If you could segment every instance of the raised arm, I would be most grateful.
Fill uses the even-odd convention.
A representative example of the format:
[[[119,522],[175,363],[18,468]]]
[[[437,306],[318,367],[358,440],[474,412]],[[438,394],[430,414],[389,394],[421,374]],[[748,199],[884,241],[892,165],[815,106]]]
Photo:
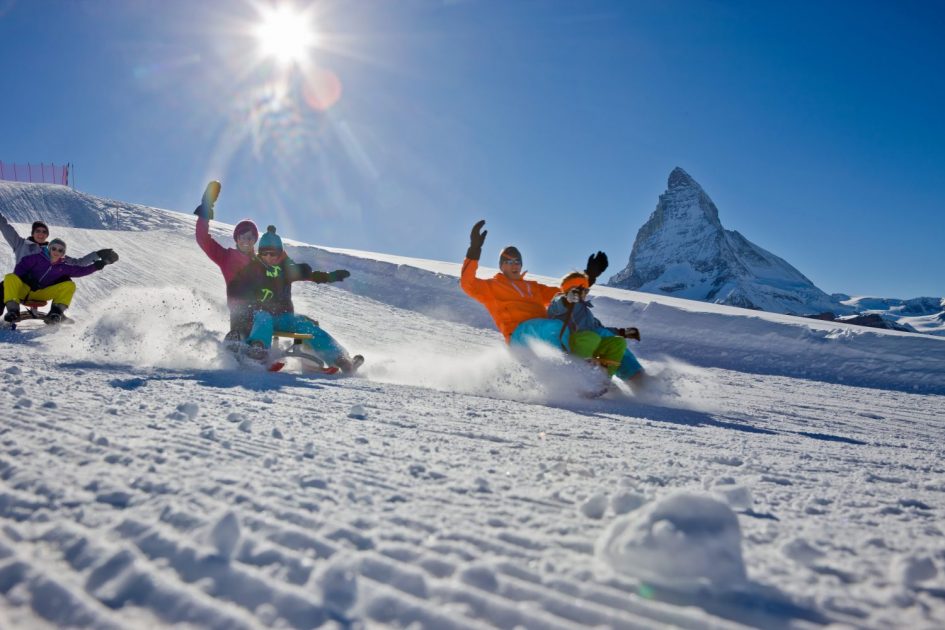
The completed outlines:
[[[0,232],[14,251],[27,239],[22,238],[10,224],[4,216],[0,213]]]
[[[225,259],[226,253],[226,249],[215,240],[209,233],[209,220],[204,217],[198,217],[195,230],[196,241],[200,247],[211,260],[218,265],[222,265]]]

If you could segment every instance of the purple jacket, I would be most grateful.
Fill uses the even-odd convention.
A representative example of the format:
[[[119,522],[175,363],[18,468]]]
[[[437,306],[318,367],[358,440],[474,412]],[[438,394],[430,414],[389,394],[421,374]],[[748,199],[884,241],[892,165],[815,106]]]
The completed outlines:
[[[98,270],[94,264],[86,266],[80,266],[69,264],[60,259],[57,263],[53,264],[44,251],[42,252],[24,257],[16,266],[13,273],[17,276],[34,291],[54,285],[70,278],[86,276]]]

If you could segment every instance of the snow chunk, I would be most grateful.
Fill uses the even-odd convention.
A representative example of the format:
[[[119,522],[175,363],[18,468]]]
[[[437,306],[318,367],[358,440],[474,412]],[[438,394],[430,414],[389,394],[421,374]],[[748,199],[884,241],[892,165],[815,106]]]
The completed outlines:
[[[354,419],[363,420],[367,419],[367,412],[363,405],[359,404],[355,404],[349,409],[348,417]]]
[[[239,542],[240,536],[240,526],[236,515],[231,511],[227,511],[214,525],[210,532],[210,542],[216,549],[220,556],[227,559],[231,558]]]
[[[912,587],[922,582],[933,580],[937,576],[938,571],[933,561],[930,557],[921,557],[905,556],[897,559],[893,564],[890,571],[891,578],[907,587]]]
[[[797,538],[785,544],[782,548],[782,553],[787,557],[803,565],[810,566],[822,558],[825,554],[805,540],[801,538]]]
[[[611,506],[616,515],[625,514],[637,509],[646,503],[646,497],[640,493],[628,490],[616,492],[611,499]]]
[[[581,513],[588,518],[597,519],[601,519],[605,514],[608,504],[608,498],[606,494],[602,493],[598,493],[593,495],[581,504],[580,509]]]
[[[749,510],[752,506],[753,500],[750,488],[739,485],[730,486],[726,485],[720,487],[718,486],[713,489],[715,493],[721,495],[732,508],[738,510]]]
[[[185,415],[189,420],[193,420],[197,416],[199,412],[199,407],[196,403],[190,402],[182,403],[177,406],[176,411],[181,414]]]
[[[349,560],[331,562],[314,580],[315,584],[320,587],[326,607],[339,614],[344,614],[353,607],[357,600],[358,588],[358,572]]]
[[[613,570],[679,590],[696,590],[707,584],[723,589],[738,587],[746,580],[746,571],[741,552],[741,534],[736,515],[729,506],[711,495],[694,492],[680,492],[650,503],[630,514],[618,518],[603,532],[596,545],[595,553],[598,559]]]

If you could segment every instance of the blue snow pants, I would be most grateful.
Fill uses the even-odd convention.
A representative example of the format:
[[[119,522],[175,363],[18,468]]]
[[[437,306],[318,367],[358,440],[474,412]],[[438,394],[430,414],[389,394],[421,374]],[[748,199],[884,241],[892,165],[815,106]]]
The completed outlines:
[[[510,346],[527,346],[530,340],[542,341],[562,350],[568,352],[570,348],[570,330],[566,327],[562,336],[563,321],[556,319],[537,318],[527,320],[518,325],[510,337]],[[630,378],[643,370],[642,366],[629,349],[624,354],[615,376],[625,380]],[[603,337],[612,337],[616,334],[605,328],[598,328],[593,331]]]
[[[335,339],[309,319],[303,316],[290,313],[284,313],[276,316],[264,311],[257,311],[254,316],[251,332],[246,339],[247,344],[256,341],[262,342],[265,347],[270,348],[274,331],[312,334],[313,338],[302,342],[308,345],[311,350],[328,365],[334,365],[340,357],[347,357],[347,352]]]

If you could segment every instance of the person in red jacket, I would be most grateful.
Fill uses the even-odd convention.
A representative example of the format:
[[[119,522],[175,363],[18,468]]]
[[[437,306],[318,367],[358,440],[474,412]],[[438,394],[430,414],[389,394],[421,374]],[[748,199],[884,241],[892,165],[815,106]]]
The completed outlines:
[[[226,285],[227,303],[230,313],[230,330],[225,337],[225,341],[240,341],[248,335],[252,327],[253,312],[245,297],[240,285],[240,274],[255,257],[255,245],[259,237],[259,232],[255,223],[248,219],[241,220],[232,231],[236,247],[224,247],[209,234],[209,220],[213,218],[213,204],[216,196],[209,198],[206,194],[203,201],[194,212],[198,217],[195,230],[197,243],[210,259],[221,269]]]
[[[522,272],[522,255],[516,247],[508,246],[501,251],[499,262],[500,273],[489,279],[483,279],[476,277],[481,250],[488,231],[482,231],[485,221],[481,220],[473,226],[470,235],[470,244],[462,268],[460,284],[465,293],[485,306],[509,345],[524,345],[531,339],[541,340],[558,346],[561,321],[547,318],[547,309],[551,301],[559,291],[558,287],[543,284],[524,278],[526,272]],[[586,271],[591,285],[606,268],[608,263],[606,254],[599,251],[588,258]]]

